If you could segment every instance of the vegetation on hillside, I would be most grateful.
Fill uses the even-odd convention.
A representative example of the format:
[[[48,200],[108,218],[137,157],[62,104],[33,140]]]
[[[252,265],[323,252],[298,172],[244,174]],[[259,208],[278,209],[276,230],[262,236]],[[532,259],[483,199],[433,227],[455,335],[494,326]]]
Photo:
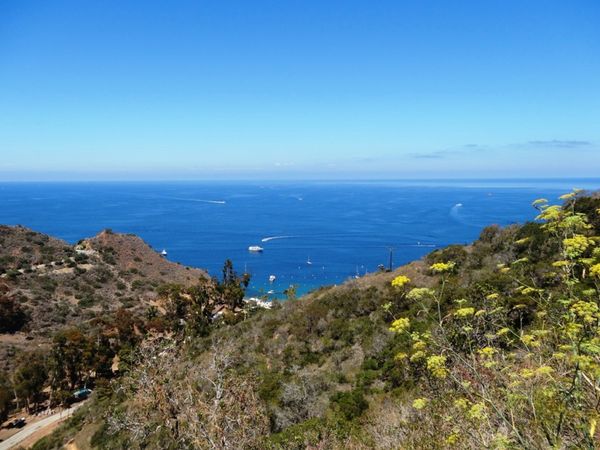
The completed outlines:
[[[187,286],[170,284],[158,286],[153,294],[154,302],[143,310],[140,305],[130,309],[121,307],[115,310],[106,310],[81,323],[68,325],[58,329],[49,340],[26,340],[28,347],[12,353],[4,369],[0,371],[0,422],[4,422],[10,413],[25,410],[29,413],[34,413],[57,406],[65,406],[77,400],[73,394],[80,388],[101,388],[131,367],[138,344],[153,335],[180,333],[206,335],[216,309],[233,315],[238,310],[249,280],[247,276],[238,276],[233,269],[231,262],[227,261],[224,267],[224,276],[222,281],[208,279],[204,275],[197,279],[195,285]],[[11,337],[27,323],[27,316],[9,286],[0,285],[0,315],[2,329],[6,334],[2,337]]]
[[[166,283],[176,283],[188,287],[197,283],[198,279],[206,277],[205,272],[176,264],[162,257],[139,238],[131,235],[117,234],[107,230],[90,239],[83,240],[74,246],[22,227],[0,226],[0,320],[0,333],[21,331],[32,338],[48,338],[61,328],[108,315],[121,308],[139,312],[145,310],[156,297],[156,287]]]
[[[89,446],[100,448],[248,448],[263,449],[350,448],[506,448],[596,448],[600,433],[597,427],[600,399],[600,198],[573,192],[562,197],[563,205],[552,205],[542,199],[533,203],[538,212],[537,221],[520,226],[486,228],[471,246],[449,246],[392,273],[376,274],[335,287],[323,288],[299,300],[288,300],[273,310],[245,309],[237,301],[246,281],[232,272],[217,288],[201,284],[194,288],[166,287],[161,291],[165,310],[152,312],[127,353],[122,353],[122,376],[96,391],[94,411],[76,420],[96,427]],[[205,314],[212,298],[232,301],[226,313],[210,318]],[[37,444],[37,449],[59,447],[70,435],[64,431]]]
[[[595,448],[600,366],[598,289],[600,280],[600,251],[596,249],[600,200],[571,193],[563,197],[563,207],[536,200],[537,221],[521,227],[488,227],[471,247],[452,246],[429,255],[420,267],[398,273],[384,284],[375,279],[370,287],[349,285],[320,292],[308,298],[284,304],[280,311],[262,313],[234,326],[216,329],[209,339],[191,341],[177,350],[168,366],[182,368],[191,364],[204,374],[225,347],[234,357],[223,371],[224,379],[236,379],[263,401],[244,410],[255,420],[268,416],[269,433],[239,437],[232,434],[236,427],[210,426],[223,411],[194,414],[169,395],[161,407],[145,408],[142,399],[149,394],[139,383],[148,381],[148,367],[129,374],[121,392],[123,403],[107,415],[109,421],[97,437],[105,445],[149,445],[184,447],[227,448],[234,439],[250,448],[304,448],[315,445],[324,448],[446,448],[452,446],[464,448]],[[201,382],[195,373],[184,369],[185,377],[178,381],[176,390],[182,398],[197,399],[207,395],[223,409],[218,390]],[[146,433],[141,441],[135,426],[125,417],[137,417],[147,430],[164,421],[160,434]],[[208,427],[210,439],[197,440],[197,427]],[[111,434],[111,440],[101,440],[102,432]],[[170,411],[170,422],[159,411]],[[160,371],[152,380],[160,385]],[[171,378],[163,382],[174,389]],[[241,421],[249,419],[235,413]]]

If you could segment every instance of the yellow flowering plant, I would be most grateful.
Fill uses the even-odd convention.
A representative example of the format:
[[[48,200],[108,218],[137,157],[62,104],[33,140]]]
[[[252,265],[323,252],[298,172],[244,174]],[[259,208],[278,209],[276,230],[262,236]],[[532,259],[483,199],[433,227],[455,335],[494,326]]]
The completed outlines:
[[[455,268],[456,264],[455,262],[449,261],[447,262],[439,262],[435,263],[430,266],[430,270],[434,273],[445,273],[450,272]]]
[[[446,448],[452,444],[469,448],[595,448],[597,407],[600,402],[600,257],[598,230],[593,230],[586,215],[575,207],[582,198],[577,190],[562,197],[564,205],[550,205],[547,199],[536,200],[537,222],[522,229],[506,230],[507,250],[499,257],[489,252],[489,241],[471,248],[468,255],[458,259],[459,251],[437,253],[428,265],[430,275],[436,275],[437,287],[412,287],[406,294],[412,308],[421,307],[414,315],[392,322],[393,331],[410,334],[410,346],[404,341],[389,357],[401,362],[390,366],[418,380],[415,387],[421,397],[413,401],[413,407],[419,411],[412,426],[419,428],[424,420],[438,431],[433,448]],[[426,338],[421,334],[425,323],[430,327]],[[596,211],[588,204],[585,211]]]
[[[400,318],[393,321],[389,329],[391,331],[395,333],[400,333],[407,330],[410,326],[410,319],[408,318]]]
[[[393,279],[391,283],[392,287],[397,288],[399,288],[398,289],[403,287],[411,281],[410,278],[404,275],[399,275]]]

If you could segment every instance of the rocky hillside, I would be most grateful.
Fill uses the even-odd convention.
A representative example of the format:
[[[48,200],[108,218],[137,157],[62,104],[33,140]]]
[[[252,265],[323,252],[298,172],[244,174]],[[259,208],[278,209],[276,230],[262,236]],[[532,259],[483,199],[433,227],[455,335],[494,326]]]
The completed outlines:
[[[100,314],[123,308],[136,312],[144,312],[155,299],[157,287],[163,284],[176,283],[185,286],[192,286],[207,275],[204,271],[188,267],[169,261],[154,250],[139,237],[114,233],[106,230],[92,238],[83,240],[74,246],[62,241],[23,227],[0,226],[0,282],[3,287],[4,304],[8,309],[20,311],[26,319],[11,329],[0,330],[11,334],[0,335],[0,353],[4,354],[11,347],[29,346],[28,340],[50,337],[57,329],[70,325],[80,324]]]

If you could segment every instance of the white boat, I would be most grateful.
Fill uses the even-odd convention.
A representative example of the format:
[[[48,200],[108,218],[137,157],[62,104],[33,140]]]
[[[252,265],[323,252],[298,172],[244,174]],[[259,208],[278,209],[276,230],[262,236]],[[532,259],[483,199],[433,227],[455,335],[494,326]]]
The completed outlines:
[[[276,276],[274,275],[270,275],[269,278],[269,282],[272,283],[276,280]]]
[[[313,264],[311,260],[310,261],[310,256],[309,256],[306,263],[308,264],[306,265],[311,265]]]
[[[265,249],[261,247],[256,245],[253,245],[248,247],[248,251],[253,252],[261,252]]]
[[[168,253],[167,252],[164,248],[160,253],[161,256],[167,256]]]

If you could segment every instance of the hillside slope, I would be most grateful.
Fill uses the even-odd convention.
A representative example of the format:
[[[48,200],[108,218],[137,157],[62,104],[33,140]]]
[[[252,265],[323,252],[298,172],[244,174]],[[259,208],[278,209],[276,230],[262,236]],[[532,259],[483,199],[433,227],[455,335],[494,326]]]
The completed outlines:
[[[161,339],[140,347],[134,368],[119,383],[122,397],[109,399],[109,408],[95,417],[103,424],[91,442],[101,448],[140,447],[144,445],[163,448],[266,448],[289,449],[324,448],[595,448],[600,366],[598,346],[600,255],[598,245],[600,206],[599,198],[578,198],[572,193],[563,209],[539,202],[540,222],[519,226],[486,228],[471,246],[450,246],[389,274],[376,274],[332,288],[324,288],[300,300],[285,302],[280,309],[260,312],[234,325],[218,327],[208,338],[189,338],[182,347],[177,339]],[[153,432],[160,423],[161,433]]]
[[[323,288],[299,300],[291,300],[272,310],[247,310],[212,324],[210,332],[195,333],[194,314],[182,316],[187,325],[168,334],[149,333],[130,356],[127,372],[107,389],[100,389],[90,407],[67,426],[37,445],[37,449],[59,448],[79,428],[96,430],[89,441],[90,448],[115,449],[121,448],[396,449],[494,448],[498,449],[597,448],[600,393],[600,199],[574,193],[563,196],[564,206],[549,205],[544,199],[535,203],[540,220],[520,226],[486,228],[471,246],[448,246],[391,273],[373,274],[337,287]],[[202,286],[196,292],[198,300],[205,297]]]
[[[190,287],[208,276],[206,272],[168,261],[138,237],[131,235],[116,234],[106,230],[73,246],[62,241],[22,227],[0,226],[0,282],[3,287],[2,297],[8,299],[25,314],[26,318],[22,324],[8,334],[0,334],[0,355],[5,363],[8,359],[5,355],[14,353],[12,347],[23,348],[32,346],[31,339],[39,339],[43,342],[61,327],[84,323],[98,315],[124,308],[139,313],[144,312],[156,298],[156,288],[163,284],[175,283]]]

